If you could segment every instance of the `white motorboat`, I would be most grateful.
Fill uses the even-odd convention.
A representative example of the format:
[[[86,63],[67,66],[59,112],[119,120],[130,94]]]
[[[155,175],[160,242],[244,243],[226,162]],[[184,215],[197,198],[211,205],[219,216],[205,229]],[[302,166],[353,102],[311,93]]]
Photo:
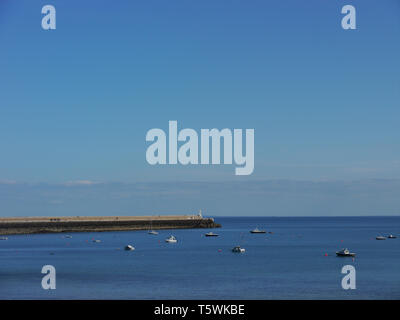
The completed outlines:
[[[245,251],[245,249],[240,247],[241,246],[235,246],[232,250],[232,252],[237,253],[244,253]]]
[[[353,257],[357,254],[353,253],[352,253],[346,248],[336,252],[337,257],[338,256],[345,257]]]
[[[136,249],[132,246],[130,245],[126,245],[128,246],[125,246],[125,250],[130,251],[132,251]]]
[[[377,235],[376,240],[386,240],[386,237],[382,236],[378,236]]]
[[[172,243],[176,243],[177,241],[177,239],[172,235],[164,241],[167,241],[165,242]]]
[[[101,240],[94,239],[93,242],[98,243],[102,242],[101,241]]]

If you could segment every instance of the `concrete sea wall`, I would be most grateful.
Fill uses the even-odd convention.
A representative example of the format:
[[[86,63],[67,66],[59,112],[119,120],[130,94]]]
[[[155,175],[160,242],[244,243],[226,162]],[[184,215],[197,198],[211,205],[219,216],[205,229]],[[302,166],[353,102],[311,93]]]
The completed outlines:
[[[193,228],[218,228],[222,225],[215,223],[213,218],[204,218],[196,216],[150,216],[146,217],[63,217],[41,218],[0,218],[0,235],[22,234],[43,233],[76,232],[88,232],[141,230],[154,229],[170,229]]]

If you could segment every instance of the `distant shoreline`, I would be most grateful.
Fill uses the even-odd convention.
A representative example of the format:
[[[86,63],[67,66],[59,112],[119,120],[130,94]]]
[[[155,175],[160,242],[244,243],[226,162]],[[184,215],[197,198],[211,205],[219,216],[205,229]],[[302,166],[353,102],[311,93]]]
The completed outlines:
[[[128,216],[88,217],[36,217],[0,218],[0,235],[24,234],[45,233],[89,232],[124,231],[132,231],[154,229],[214,228],[222,227],[221,225],[214,222],[214,218],[206,218],[196,215],[175,215],[173,216]]]

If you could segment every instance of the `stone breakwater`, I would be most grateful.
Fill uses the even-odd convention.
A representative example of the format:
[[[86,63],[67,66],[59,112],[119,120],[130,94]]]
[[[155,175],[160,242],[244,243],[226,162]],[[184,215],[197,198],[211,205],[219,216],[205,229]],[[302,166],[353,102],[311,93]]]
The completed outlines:
[[[129,217],[124,216],[114,217],[38,217],[16,218],[0,218],[0,235],[22,234],[43,233],[80,232],[126,231],[144,230],[153,229],[171,229],[194,228],[217,228],[222,226],[214,222],[214,218],[204,218],[197,216],[188,216],[143,216],[139,217],[135,216]]]

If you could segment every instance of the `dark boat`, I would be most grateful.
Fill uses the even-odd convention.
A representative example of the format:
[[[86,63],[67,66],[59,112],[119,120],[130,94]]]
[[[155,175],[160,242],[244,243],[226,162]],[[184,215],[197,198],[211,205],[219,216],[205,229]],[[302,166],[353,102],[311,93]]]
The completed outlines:
[[[219,235],[212,232],[208,232],[210,233],[206,233],[205,236],[208,237],[215,237],[219,236]]]
[[[351,253],[347,248],[336,252],[336,255],[342,257],[355,257],[356,255],[355,253]]]
[[[241,246],[235,246],[232,250],[232,252],[237,253],[244,253],[245,251],[245,249],[240,247]]]
[[[250,231],[250,233],[259,234],[264,234],[267,232],[264,230],[259,230],[258,228],[254,228],[256,229]]]
[[[393,239],[397,238],[397,236],[391,234],[386,238]]]

